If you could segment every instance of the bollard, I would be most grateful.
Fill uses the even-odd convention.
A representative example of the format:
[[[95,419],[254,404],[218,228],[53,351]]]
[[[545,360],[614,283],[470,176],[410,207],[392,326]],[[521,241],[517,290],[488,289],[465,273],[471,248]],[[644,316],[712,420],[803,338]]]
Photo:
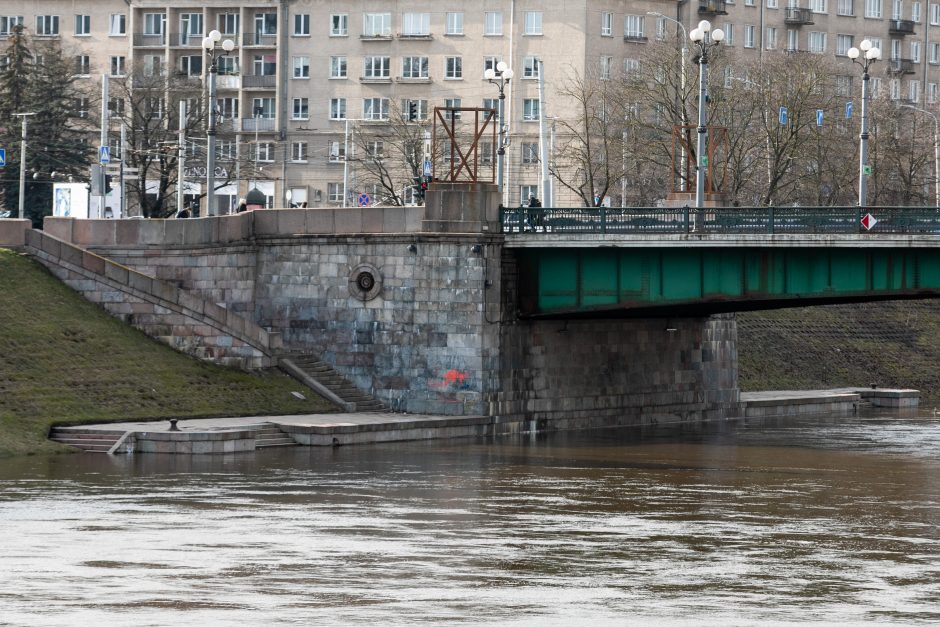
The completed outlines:
[[[177,425],[178,419],[171,419],[169,420],[170,424],[169,431],[180,431],[180,430]]]

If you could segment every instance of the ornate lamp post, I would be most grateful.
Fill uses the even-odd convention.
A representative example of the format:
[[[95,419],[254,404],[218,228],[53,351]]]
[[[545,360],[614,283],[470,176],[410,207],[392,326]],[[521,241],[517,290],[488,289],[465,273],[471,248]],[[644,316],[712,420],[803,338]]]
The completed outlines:
[[[231,52],[235,46],[234,41],[227,39],[221,43],[222,54],[219,54],[218,42],[223,38],[219,30],[213,30],[201,41],[208,60],[208,113],[207,136],[207,171],[206,175],[207,185],[207,216],[215,215],[214,201],[215,197],[216,123],[216,81],[218,70],[217,59]]]
[[[707,133],[705,107],[707,96],[707,68],[709,51],[720,44],[724,37],[724,32],[720,29],[711,30],[711,22],[703,20],[689,33],[689,37],[698,50],[699,78],[698,128],[696,156],[696,186],[695,205],[698,210],[704,207],[704,195],[705,175],[708,165],[706,153],[707,139]]]
[[[869,84],[870,79],[869,70],[872,65],[881,58],[881,52],[879,48],[873,47],[871,40],[865,39],[860,43],[859,48],[852,47],[847,52],[847,56],[855,63],[862,67],[863,71],[862,80],[862,100],[860,146],[859,187],[859,207],[865,207],[867,203],[867,177],[870,173],[870,167],[868,163],[868,116]]]
[[[495,70],[491,67],[485,71],[484,78],[489,82],[497,86],[499,91],[499,108],[498,113],[499,135],[499,145],[497,151],[497,184],[501,197],[503,196],[504,158],[506,141],[505,136],[506,129],[504,120],[505,100],[505,87],[510,81],[514,74],[512,70],[507,63],[501,61],[497,63]]]
[[[687,119],[685,102],[688,55],[689,51],[685,43],[688,38],[688,33],[685,26],[677,20],[655,11],[647,11],[647,15],[654,16],[673,23],[681,30],[682,34],[681,42],[680,92],[676,98],[676,105],[681,107],[681,117],[683,129],[687,126]],[[680,156],[679,189],[684,192],[688,190],[688,175],[687,168],[686,149],[683,143],[680,150]]]

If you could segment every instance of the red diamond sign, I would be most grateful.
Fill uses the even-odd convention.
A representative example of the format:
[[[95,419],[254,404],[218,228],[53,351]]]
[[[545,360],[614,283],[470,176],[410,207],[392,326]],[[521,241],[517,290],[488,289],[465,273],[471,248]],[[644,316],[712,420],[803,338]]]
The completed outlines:
[[[868,213],[861,220],[861,224],[866,230],[870,230],[876,225],[878,221],[875,217]]]

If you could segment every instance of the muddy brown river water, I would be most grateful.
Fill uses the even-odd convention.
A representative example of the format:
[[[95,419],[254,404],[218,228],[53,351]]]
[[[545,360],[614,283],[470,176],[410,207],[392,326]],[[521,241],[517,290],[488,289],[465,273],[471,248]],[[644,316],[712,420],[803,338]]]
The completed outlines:
[[[940,418],[929,412],[920,416],[877,415],[759,420],[652,429],[622,429],[491,440],[460,440],[320,449],[300,448],[217,457],[78,455],[0,460],[0,625],[492,624],[549,625],[589,624],[940,623]]]

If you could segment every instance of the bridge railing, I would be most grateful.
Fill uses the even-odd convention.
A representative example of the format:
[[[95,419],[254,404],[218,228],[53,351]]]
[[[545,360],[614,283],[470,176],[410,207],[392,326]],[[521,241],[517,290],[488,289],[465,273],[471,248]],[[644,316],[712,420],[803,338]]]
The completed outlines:
[[[700,210],[686,207],[676,208],[533,208],[501,208],[500,219],[503,233],[565,233],[624,234],[658,233],[735,234],[836,234],[869,233],[940,234],[940,209],[920,207],[874,207],[863,209],[856,207],[810,207],[708,208]],[[867,230],[861,222],[866,213],[874,217],[874,224]]]

